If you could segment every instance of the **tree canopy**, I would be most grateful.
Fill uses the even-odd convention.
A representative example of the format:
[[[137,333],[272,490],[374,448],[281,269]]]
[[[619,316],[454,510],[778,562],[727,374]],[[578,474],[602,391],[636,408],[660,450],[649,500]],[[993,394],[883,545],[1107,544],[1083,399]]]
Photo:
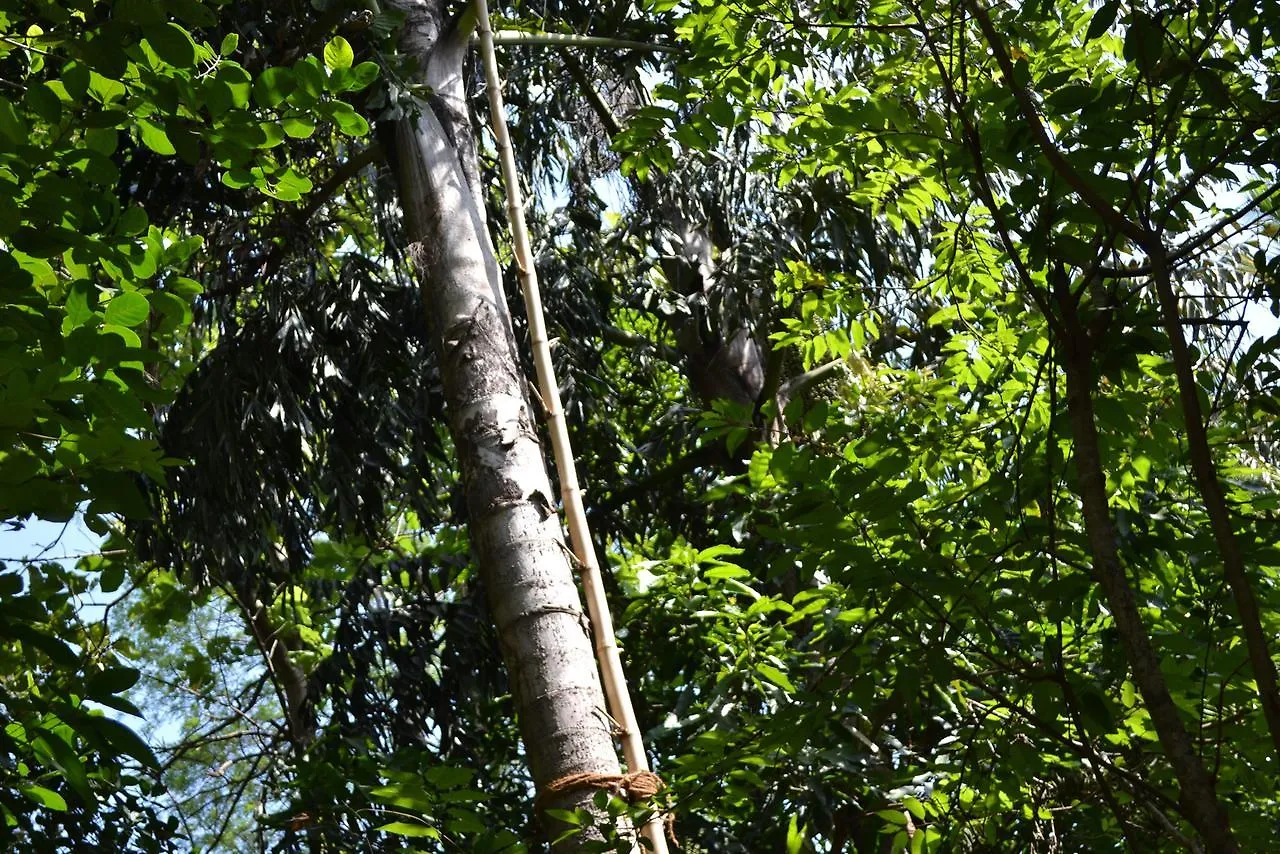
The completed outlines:
[[[0,12],[0,834],[13,851],[629,850],[655,813],[675,851],[1264,851],[1280,845],[1280,523],[1280,45],[1280,3],[1218,0],[1191,3],[801,2],[494,3],[490,10],[511,144],[534,246],[530,263],[513,246],[473,2],[441,0],[9,0]],[[582,568],[563,541],[545,416],[562,404],[539,392],[522,279],[531,262],[541,281],[554,367],[639,731],[662,791],[637,796],[616,759],[582,758],[625,730],[580,655],[593,626],[564,580]],[[92,530],[99,549],[66,557],[53,541],[72,524]],[[566,767],[605,783],[573,793]]]

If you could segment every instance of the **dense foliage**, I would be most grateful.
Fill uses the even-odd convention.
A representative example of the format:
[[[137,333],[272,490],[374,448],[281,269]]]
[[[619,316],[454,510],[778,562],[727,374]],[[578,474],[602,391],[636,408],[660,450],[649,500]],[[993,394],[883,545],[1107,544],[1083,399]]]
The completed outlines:
[[[1280,7],[1273,3],[729,2],[570,3],[494,4],[514,145],[523,171],[566,407],[635,701],[681,848],[688,851],[1268,850],[1280,844],[1280,707],[1273,648],[1280,633],[1279,334]],[[15,850],[522,850],[543,845],[484,588],[469,557],[466,502],[442,412],[441,382],[396,195],[393,123],[421,99],[396,5],[335,0],[12,0],[0,9],[0,507],[0,552],[0,838]],[[491,228],[522,346],[526,336],[491,137],[477,130]],[[40,523],[79,519],[104,541],[72,566],[14,553]],[[487,119],[479,65],[469,65],[477,129]]]

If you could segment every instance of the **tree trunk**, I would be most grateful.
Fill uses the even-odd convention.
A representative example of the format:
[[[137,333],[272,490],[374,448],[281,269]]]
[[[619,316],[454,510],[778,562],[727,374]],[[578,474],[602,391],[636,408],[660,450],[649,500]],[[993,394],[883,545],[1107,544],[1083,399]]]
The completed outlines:
[[[1168,336],[1186,429],[1188,450],[1191,465],[1224,566],[1225,575],[1237,607],[1264,715],[1277,756],[1280,756],[1280,685],[1256,598],[1248,574],[1210,447],[1195,376],[1192,358],[1182,332],[1182,321],[1163,246],[1155,236],[1148,251],[1165,329]]]
[[[432,94],[396,126],[395,163],[401,201],[422,284],[424,304],[437,350],[452,433],[465,485],[473,553],[499,634],[532,776],[538,790],[572,775],[617,775],[620,771],[589,637],[528,400],[500,274],[487,231],[472,130],[462,77],[468,34],[448,24],[442,0],[394,0],[408,14],[400,49],[419,60],[419,75]],[[562,809],[590,806],[593,790],[578,788],[547,796],[538,806]],[[579,847],[584,835],[565,842],[567,851]]]
[[[1167,757],[1179,782],[1181,811],[1213,852],[1238,852],[1225,810],[1216,795],[1215,783],[1205,767],[1171,697],[1155,650],[1144,626],[1126,572],[1120,560],[1106,490],[1106,482],[1091,397],[1092,373],[1091,344],[1079,321],[1073,296],[1062,283],[1057,294],[1063,321],[1062,342],[1067,388],[1067,403],[1078,492],[1096,580],[1102,588],[1136,684]]]

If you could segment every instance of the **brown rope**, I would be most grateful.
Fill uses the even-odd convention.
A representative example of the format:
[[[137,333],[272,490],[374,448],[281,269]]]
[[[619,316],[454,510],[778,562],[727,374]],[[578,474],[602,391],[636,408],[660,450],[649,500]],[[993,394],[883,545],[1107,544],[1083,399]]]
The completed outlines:
[[[544,786],[535,799],[535,811],[539,813],[546,808],[548,800],[571,791],[591,789],[607,791],[614,795],[622,796],[630,803],[634,804],[654,798],[665,786],[664,781],[655,773],[646,770],[625,774],[601,774],[586,772],[572,774],[559,778]],[[665,821],[668,836],[675,842],[674,825],[674,815],[669,814]]]

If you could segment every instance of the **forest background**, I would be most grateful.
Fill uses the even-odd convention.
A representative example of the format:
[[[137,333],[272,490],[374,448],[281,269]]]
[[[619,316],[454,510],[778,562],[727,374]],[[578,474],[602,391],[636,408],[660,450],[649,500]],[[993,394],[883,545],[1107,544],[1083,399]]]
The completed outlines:
[[[673,818],[665,845],[685,851],[1267,851],[1280,844],[1279,501],[1280,235],[1280,2],[1198,2],[512,2],[491,9],[513,154],[523,186],[559,386],[639,728],[630,734],[603,697],[573,576],[583,568],[562,541],[543,418],[559,406],[536,388],[531,329],[510,232],[479,42],[479,5],[428,0],[6,0],[0,10],[0,639],[0,840],[11,850],[167,851],[628,850],[651,814]],[[567,775],[619,773],[615,736],[642,737],[661,792],[557,788]]]

